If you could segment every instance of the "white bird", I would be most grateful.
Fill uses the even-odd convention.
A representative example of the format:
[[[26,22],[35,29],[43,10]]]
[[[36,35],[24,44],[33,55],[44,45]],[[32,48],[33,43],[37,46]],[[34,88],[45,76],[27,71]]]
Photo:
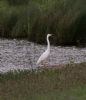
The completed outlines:
[[[47,59],[50,53],[50,46],[49,37],[53,34],[47,34],[47,49],[39,58],[37,62],[37,65],[39,65],[39,64]]]

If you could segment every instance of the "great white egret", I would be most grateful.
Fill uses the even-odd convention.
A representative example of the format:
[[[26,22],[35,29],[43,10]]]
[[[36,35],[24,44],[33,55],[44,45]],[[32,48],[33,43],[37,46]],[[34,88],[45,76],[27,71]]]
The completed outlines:
[[[39,65],[39,64],[47,59],[50,53],[50,46],[49,37],[53,34],[47,34],[47,49],[39,58],[37,62],[37,65]]]

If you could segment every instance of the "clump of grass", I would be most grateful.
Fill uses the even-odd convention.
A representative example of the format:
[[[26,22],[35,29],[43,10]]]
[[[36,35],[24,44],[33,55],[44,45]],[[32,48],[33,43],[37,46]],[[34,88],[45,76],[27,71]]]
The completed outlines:
[[[83,64],[77,64],[65,65],[67,66],[60,69],[43,69],[40,71],[41,70],[23,71],[15,72],[17,71],[13,72],[15,73],[9,72],[5,74],[0,74],[0,99],[3,100],[29,100],[58,100],[72,100],[70,99],[77,100],[85,100],[86,98],[86,67],[86,63],[81,63]]]

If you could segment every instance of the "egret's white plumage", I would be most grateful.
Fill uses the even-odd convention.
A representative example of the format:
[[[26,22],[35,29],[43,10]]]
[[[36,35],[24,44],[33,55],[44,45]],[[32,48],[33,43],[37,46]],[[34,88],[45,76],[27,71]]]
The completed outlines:
[[[37,62],[37,66],[38,65],[43,61],[46,60],[50,53],[50,45],[49,38],[51,35],[52,34],[47,34],[47,49],[39,58]]]

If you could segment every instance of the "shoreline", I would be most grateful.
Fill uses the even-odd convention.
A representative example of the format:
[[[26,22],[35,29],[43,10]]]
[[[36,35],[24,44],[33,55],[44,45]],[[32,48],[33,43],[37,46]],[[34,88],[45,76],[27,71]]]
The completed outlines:
[[[18,40],[14,39],[12,40],[4,39],[0,39],[0,72],[7,72],[11,70],[18,69],[23,69],[21,70],[26,69],[37,68],[36,63],[36,62],[39,57],[46,49],[46,45],[39,45],[35,43],[30,42],[26,40]],[[79,63],[86,62],[86,47],[82,48],[78,48],[74,46],[70,47],[53,46],[51,46],[51,52],[49,58],[47,60],[50,65],[69,64],[67,63]]]

